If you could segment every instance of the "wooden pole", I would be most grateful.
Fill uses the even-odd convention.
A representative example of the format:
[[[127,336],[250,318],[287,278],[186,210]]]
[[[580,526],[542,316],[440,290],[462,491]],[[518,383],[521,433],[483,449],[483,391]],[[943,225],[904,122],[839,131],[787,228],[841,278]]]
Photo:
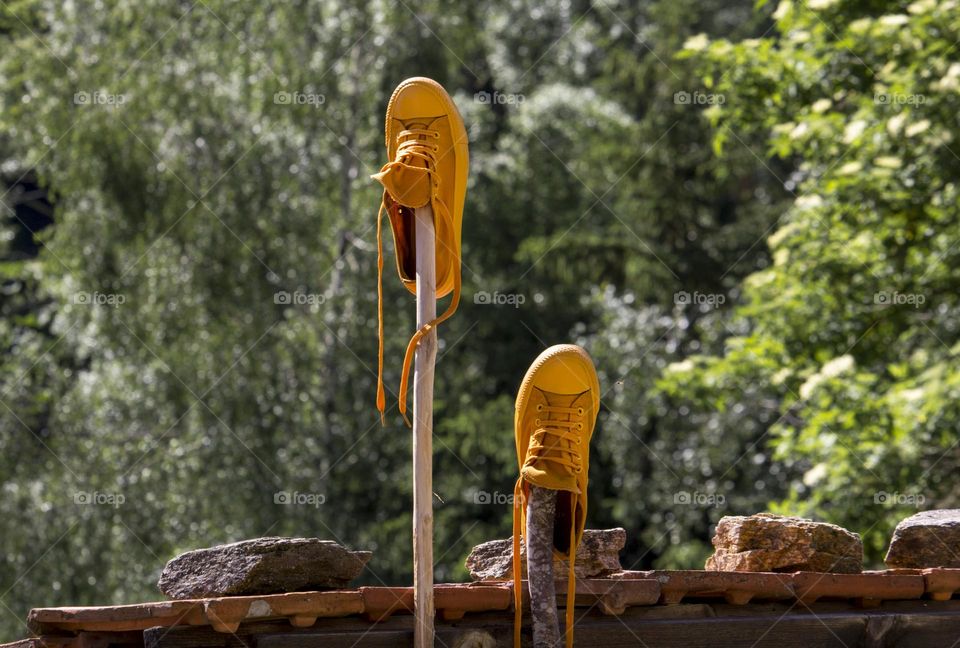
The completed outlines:
[[[437,348],[436,330],[432,330],[420,340],[416,350],[414,365],[413,436],[413,540],[415,611],[415,648],[434,648],[433,545],[432,456],[432,426],[434,371]],[[436,315],[435,228],[432,208],[429,204],[415,210],[416,271],[417,275],[417,328],[433,320]]]
[[[560,645],[560,638],[555,589],[555,581],[553,565],[553,540],[557,495],[557,491],[530,485],[526,518],[527,526],[525,534],[528,584],[533,633],[533,644],[535,648],[554,648]]]

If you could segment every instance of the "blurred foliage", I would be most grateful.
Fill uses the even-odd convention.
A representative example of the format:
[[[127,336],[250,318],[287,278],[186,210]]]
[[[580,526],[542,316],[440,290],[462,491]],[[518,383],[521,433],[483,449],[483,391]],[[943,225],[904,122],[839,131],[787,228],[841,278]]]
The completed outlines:
[[[726,95],[726,103],[707,111],[715,126],[714,144],[718,150],[737,150],[737,140],[758,132],[767,138],[767,154],[798,161],[787,184],[796,198],[767,240],[774,264],[745,279],[743,301],[735,316],[744,332],[728,339],[723,354],[697,356],[669,368],[660,384],[670,403],[697,411],[722,435],[737,435],[740,424],[727,418],[725,405],[734,402],[751,413],[768,412],[764,428],[775,461],[793,473],[788,494],[776,509],[828,519],[863,534],[867,556],[875,565],[882,557],[895,522],[918,509],[957,507],[960,495],[955,477],[960,466],[958,332],[960,262],[958,209],[960,66],[955,56],[960,30],[957,2],[849,2],[820,0],[810,3],[783,1],[776,10],[776,34],[770,38],[742,41],[691,39],[683,56],[695,60],[714,91]]]
[[[957,454],[936,461],[955,440],[955,294],[956,65],[949,62],[958,20],[952,3],[892,10],[873,2],[754,8],[749,0],[460,3],[314,0],[256,3],[15,0],[0,5],[0,176],[4,180],[0,309],[0,556],[0,633],[10,638],[27,633],[21,622],[30,607],[152,600],[162,564],[179,551],[260,535],[317,535],[376,552],[364,583],[410,582],[410,435],[394,411],[383,429],[375,412],[375,216],[380,194],[368,176],[383,163],[383,110],[394,85],[410,75],[431,75],[455,96],[471,137],[471,177],[464,223],[464,304],[440,334],[435,420],[436,578],[466,579],[462,561],[474,543],[509,535],[515,462],[512,428],[513,393],[529,362],[546,345],[570,340],[587,346],[600,370],[604,405],[592,452],[589,526],[627,528],[626,567],[697,567],[708,553],[711,526],[723,514],[756,512],[774,499],[866,532],[874,552],[897,511],[863,499],[875,491],[915,488],[946,504]],[[387,387],[393,389],[415,313],[409,293],[387,281]],[[925,295],[922,307],[876,304],[876,292]],[[282,492],[323,495],[319,506],[277,504]],[[27,195],[43,186],[52,204],[53,226],[34,216],[44,206]],[[924,94],[924,105],[880,103],[877,93]],[[523,296],[518,306],[481,303],[480,292]],[[309,303],[277,303],[283,293],[310,296]],[[311,104],[288,101],[291,92],[315,98]]]

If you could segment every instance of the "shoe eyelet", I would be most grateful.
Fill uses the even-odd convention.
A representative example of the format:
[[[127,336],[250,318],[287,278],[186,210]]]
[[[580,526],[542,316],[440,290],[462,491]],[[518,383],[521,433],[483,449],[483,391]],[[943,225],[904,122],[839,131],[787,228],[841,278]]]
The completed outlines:
[[[536,410],[538,412],[543,410],[543,406],[542,404],[538,404]]]
[[[584,413],[584,409],[581,407],[579,407],[577,411],[578,415],[582,416]]]
[[[577,429],[579,430],[583,430],[583,423],[578,423],[577,425]]]
[[[541,421],[538,417],[536,420],[535,418],[535,424],[536,426],[540,426],[541,425]]]

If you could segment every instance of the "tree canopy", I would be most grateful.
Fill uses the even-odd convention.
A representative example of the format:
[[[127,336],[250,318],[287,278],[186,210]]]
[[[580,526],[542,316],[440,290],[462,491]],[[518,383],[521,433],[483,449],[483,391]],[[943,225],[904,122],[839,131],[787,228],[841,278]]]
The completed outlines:
[[[822,0],[755,7],[747,0],[545,3],[528,0],[477,3],[332,1],[236,3],[18,0],[0,5],[0,178],[4,182],[0,302],[0,553],[0,632],[15,637],[30,606],[125,602],[154,598],[160,568],[179,551],[262,535],[318,536],[374,551],[364,582],[394,584],[410,582],[410,436],[395,409],[400,360],[415,318],[410,294],[386,273],[388,426],[381,428],[376,410],[376,184],[367,177],[383,164],[383,111],[391,91],[403,78],[422,74],[439,80],[457,101],[470,135],[471,168],[463,228],[464,302],[440,333],[435,409],[436,576],[447,581],[466,578],[463,559],[475,543],[509,535],[515,465],[512,413],[515,390],[530,361],[549,343],[583,343],[599,365],[603,404],[591,458],[589,527],[626,527],[625,567],[701,567],[718,517],[775,508],[811,514],[864,533],[876,561],[892,522],[920,496],[938,504],[956,503],[957,411],[956,134],[960,64],[952,62],[960,18],[955,2],[871,3]],[[310,494],[290,505],[283,493]]]
[[[742,41],[690,39],[684,54],[697,60],[705,80],[728,100],[707,110],[716,127],[714,145],[718,150],[734,146],[743,133],[760,132],[768,138],[767,154],[795,161],[787,184],[796,200],[775,222],[767,239],[773,265],[747,277],[736,317],[744,331],[726,340],[724,354],[689,358],[667,369],[660,385],[671,399],[702,409],[724,433],[736,434],[723,415],[730,403],[738,403],[750,417],[767,412],[764,443],[777,461],[796,473],[780,509],[829,519],[862,533],[869,558],[880,559],[896,521],[917,508],[956,507],[960,493],[954,476],[960,466],[957,397],[960,393],[957,338],[958,280],[958,123],[960,64],[954,62],[960,19],[956,3],[926,0],[910,3],[849,3],[824,0],[813,3],[782,2],[776,10],[777,37]]]

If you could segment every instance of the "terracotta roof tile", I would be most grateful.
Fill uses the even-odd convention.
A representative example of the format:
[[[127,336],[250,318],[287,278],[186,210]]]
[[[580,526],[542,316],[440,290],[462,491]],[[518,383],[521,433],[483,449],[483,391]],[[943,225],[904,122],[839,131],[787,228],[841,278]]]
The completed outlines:
[[[847,599],[866,606],[882,601],[929,598],[942,602],[960,591],[960,569],[936,569],[892,570],[854,574],[721,572],[693,570],[622,572],[603,579],[577,579],[577,606],[595,606],[604,614],[621,615],[628,607],[678,603],[691,598],[715,598],[739,605],[761,600],[799,600],[808,604],[821,599]],[[361,615],[369,621],[382,621],[395,614],[411,614],[414,603],[413,587],[363,587],[359,589],[189,600],[164,601],[120,606],[40,608],[32,610],[27,618],[30,629],[45,640],[29,639],[0,648],[92,648],[72,641],[47,638],[68,633],[131,633],[158,626],[209,626],[220,632],[235,632],[240,625],[249,621],[286,619],[294,628],[312,627],[318,619]],[[468,613],[511,609],[513,584],[500,581],[467,584],[439,584],[435,586],[435,606],[441,620],[456,620]],[[563,604],[565,581],[558,584],[558,603]]]
[[[792,574],[791,579],[797,599],[804,603],[809,604],[821,598],[838,598],[855,599],[867,604],[884,600],[918,599],[924,595],[924,578],[919,574],[888,573],[880,572],[864,572],[860,574],[829,574],[810,572],[799,572]]]
[[[582,606],[597,606],[604,615],[621,615],[627,607],[656,605],[661,595],[660,583],[653,579],[577,579],[575,605]],[[566,596],[560,596],[561,600]]]
[[[153,626],[166,626],[184,623],[190,614],[202,610],[200,601],[168,601],[112,606],[41,608],[32,609],[28,615],[27,621],[31,630],[38,634],[43,634],[51,629],[72,630],[96,630],[113,631],[140,630]]]
[[[42,608],[31,610],[28,616],[28,626],[38,634],[56,630],[116,631],[139,630],[157,626],[192,625],[210,625],[218,631],[232,632],[240,622],[246,620],[288,617],[294,625],[306,623],[310,618],[344,616],[361,613],[363,609],[360,593],[355,590],[330,591],[172,601],[167,601],[130,605],[94,607]]]
[[[654,579],[619,578],[620,574],[616,574],[611,577],[603,578],[577,578],[575,605],[585,607],[597,607],[602,613],[612,615],[621,614],[627,607],[656,605],[660,595],[659,585]],[[559,605],[564,607],[566,599],[566,579],[557,579],[556,584],[556,591]],[[512,609],[512,583],[505,584],[501,581],[483,581],[478,584],[488,585],[498,585],[505,589],[510,598],[509,602]],[[522,583],[522,603],[525,609],[529,607],[529,593],[526,579]]]
[[[434,605],[440,617],[449,620],[460,618],[467,612],[476,612],[509,609],[511,602],[512,587],[501,583],[489,584],[438,584],[434,586]],[[359,589],[363,598],[364,616],[371,621],[382,621],[397,613],[412,613],[414,606],[414,593],[412,587],[363,587]]]
[[[668,570],[658,571],[624,572],[623,578],[651,578],[656,580],[660,587],[660,603],[668,605],[678,604],[685,598],[722,598],[728,603],[741,605],[746,604],[755,599],[772,600],[792,599],[794,595],[789,574],[769,573],[728,572],[693,570]]]
[[[362,599],[359,591],[349,590],[282,594],[266,596],[223,597],[203,601],[204,612],[207,620],[214,629],[221,632],[235,632],[240,623],[245,620],[278,618],[287,617],[295,627],[306,627],[312,625],[318,617],[338,617],[361,613],[363,609]]]
[[[960,569],[934,568],[929,568],[922,570],[925,586],[925,590],[931,599],[938,601],[944,601],[949,600],[952,596],[960,591]]]
[[[510,609],[512,602],[512,587],[503,585],[445,584],[435,586],[435,606],[443,618],[449,620],[460,618],[467,612],[477,612]]]
[[[360,592],[362,597],[364,618],[372,622],[384,621],[396,613],[412,613],[414,605],[414,587],[361,587]]]

